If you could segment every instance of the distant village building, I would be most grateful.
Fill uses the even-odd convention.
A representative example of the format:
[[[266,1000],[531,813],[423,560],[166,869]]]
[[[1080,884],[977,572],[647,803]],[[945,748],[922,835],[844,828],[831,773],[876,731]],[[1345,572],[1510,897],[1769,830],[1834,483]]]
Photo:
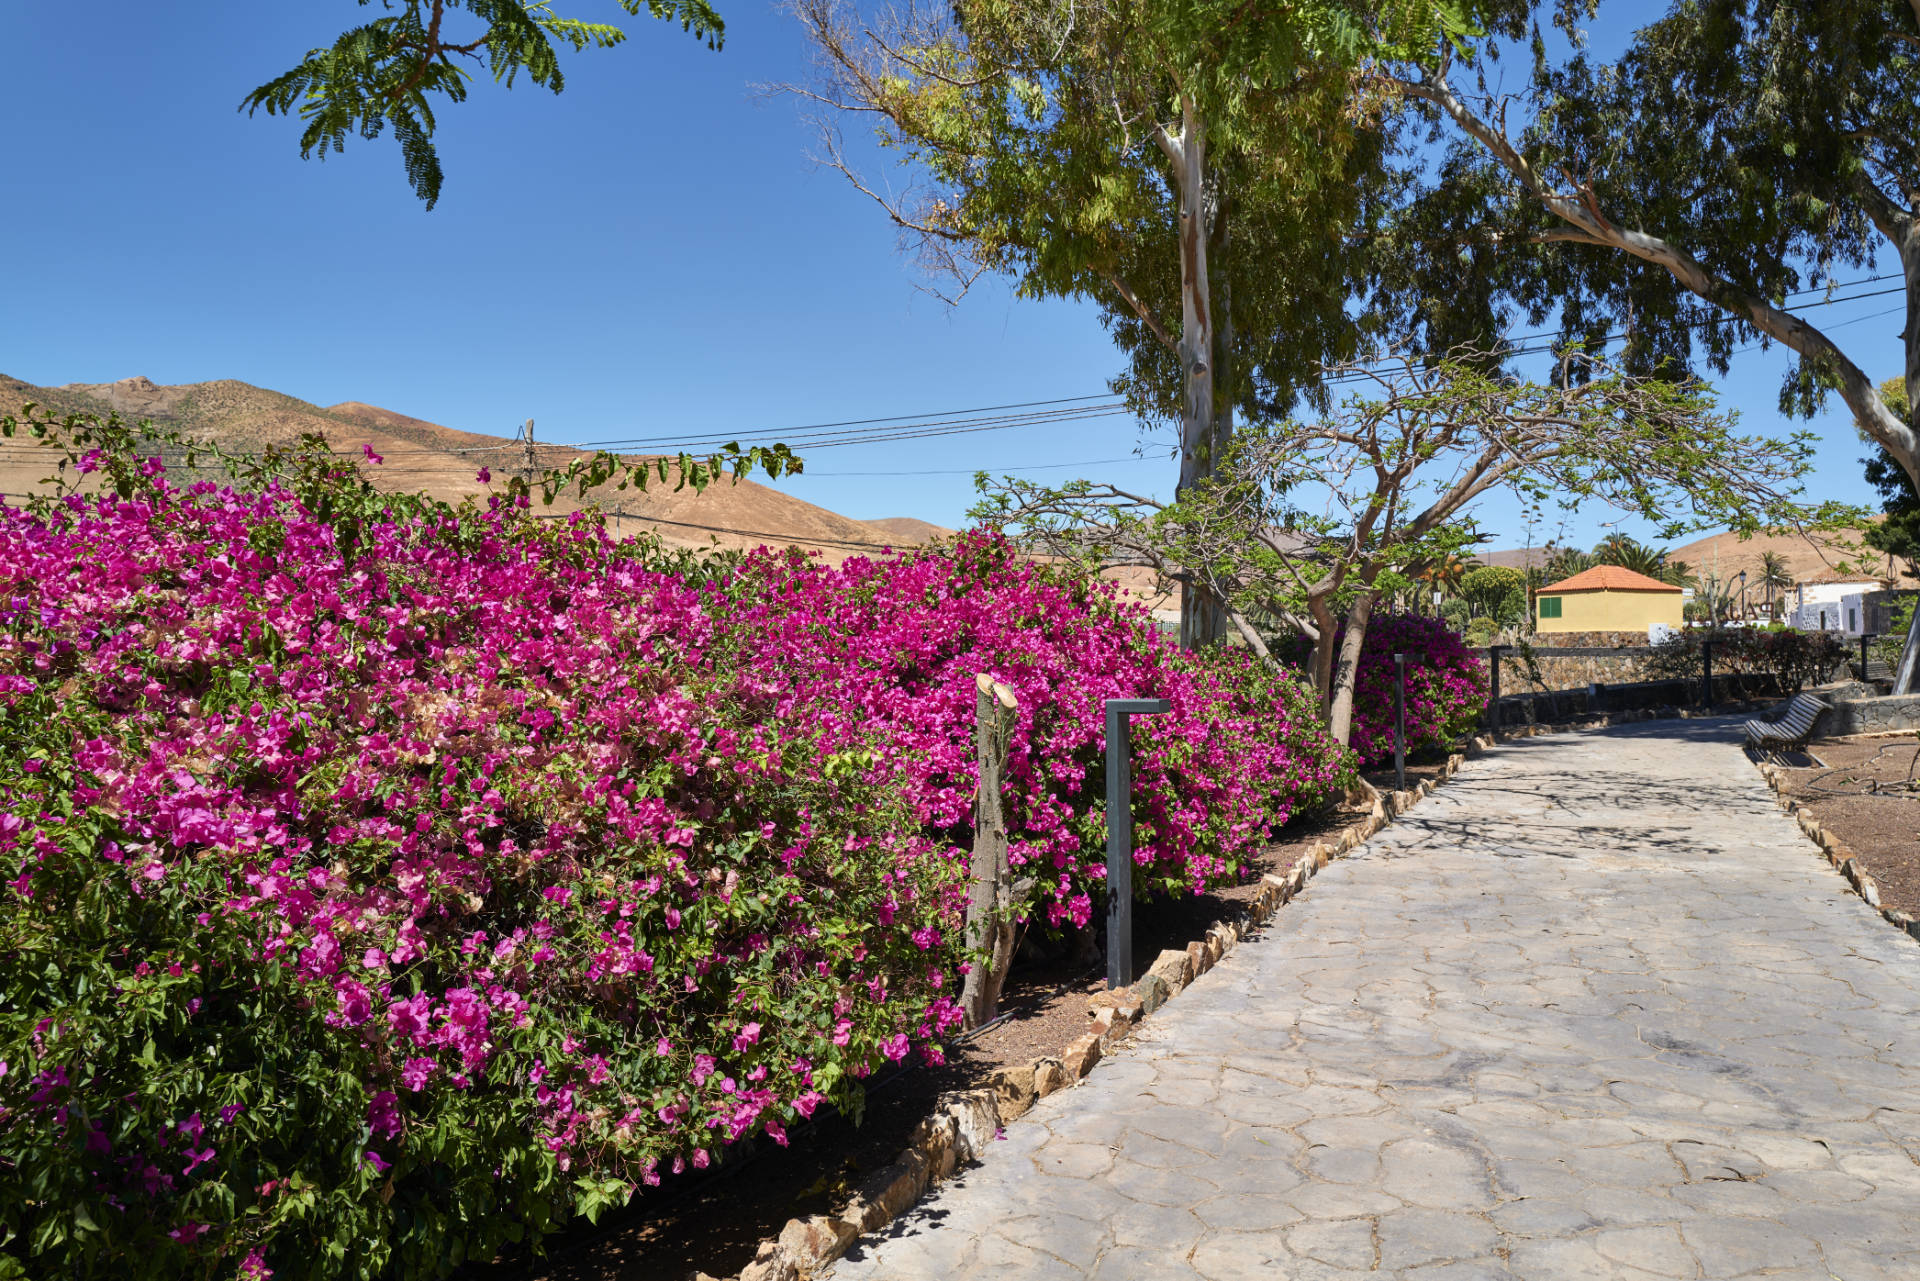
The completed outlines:
[[[1889,580],[1876,576],[1826,571],[1796,583],[1789,595],[1790,607],[1785,621],[1792,627],[1802,630],[1821,630],[1856,635],[1860,634],[1867,615],[1866,596],[1885,590]]]
[[[1542,633],[1618,631],[1646,631],[1658,627],[1679,628],[1682,624],[1682,588],[1618,566],[1601,564],[1538,590],[1536,597],[1536,629]]]

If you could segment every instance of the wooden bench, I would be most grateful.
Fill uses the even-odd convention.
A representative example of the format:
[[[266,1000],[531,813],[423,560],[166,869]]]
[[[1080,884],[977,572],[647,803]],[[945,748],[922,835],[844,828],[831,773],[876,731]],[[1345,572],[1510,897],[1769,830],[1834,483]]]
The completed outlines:
[[[1774,749],[1790,747],[1803,747],[1811,736],[1821,716],[1830,709],[1830,705],[1814,695],[1802,693],[1793,697],[1783,715],[1771,722],[1755,719],[1747,721],[1744,726],[1747,742],[1755,746]]]

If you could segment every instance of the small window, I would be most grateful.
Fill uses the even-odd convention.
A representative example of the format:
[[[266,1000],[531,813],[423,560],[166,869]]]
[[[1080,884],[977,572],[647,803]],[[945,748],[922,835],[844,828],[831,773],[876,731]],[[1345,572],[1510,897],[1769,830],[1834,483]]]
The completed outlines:
[[[1538,598],[1538,616],[1543,619],[1562,617],[1562,600],[1558,597],[1543,597]]]

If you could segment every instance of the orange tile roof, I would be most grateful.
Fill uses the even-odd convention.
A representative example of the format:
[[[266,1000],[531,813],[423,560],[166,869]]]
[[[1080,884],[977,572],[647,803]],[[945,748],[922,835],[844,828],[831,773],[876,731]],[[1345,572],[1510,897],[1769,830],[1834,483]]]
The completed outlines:
[[[1542,593],[1592,591],[1651,591],[1681,593],[1681,588],[1622,567],[1611,565],[1600,565],[1585,570],[1557,583],[1538,589]]]

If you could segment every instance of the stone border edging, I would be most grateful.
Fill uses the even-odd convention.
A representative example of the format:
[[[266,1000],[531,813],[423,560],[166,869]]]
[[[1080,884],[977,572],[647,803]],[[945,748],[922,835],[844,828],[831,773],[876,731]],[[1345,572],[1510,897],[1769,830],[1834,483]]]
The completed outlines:
[[[1416,788],[1379,794],[1370,813],[1331,841],[1313,844],[1284,875],[1265,874],[1256,896],[1239,919],[1217,922],[1183,950],[1167,949],[1131,988],[1093,995],[1093,1027],[1058,1054],[990,1072],[987,1086],[939,1095],[932,1115],[920,1123],[897,1160],[864,1181],[849,1203],[836,1212],[791,1219],[776,1237],[762,1240],[753,1261],[737,1274],[737,1281],[800,1281],[837,1260],[860,1238],[881,1230],[964,1164],[984,1160],[1003,1125],[1027,1113],[1038,1099],[1076,1085],[1135,1027],[1231,952],[1240,941],[1303,891],[1317,871],[1365,843],[1421,799],[1454,778],[1464,763],[1503,741],[1648,720],[1693,717],[1693,709],[1633,709],[1574,722],[1529,724],[1478,734],[1446,759],[1438,778],[1422,780]],[[716,1281],[702,1271],[694,1281]]]
[[[1769,761],[1758,761],[1756,765],[1782,809],[1793,816],[1801,830],[1819,849],[1828,862],[1841,874],[1853,891],[1891,925],[1920,941],[1920,921],[1907,912],[1881,905],[1877,883],[1862,867],[1854,851],[1823,826],[1814,815],[1811,805],[1786,793],[1785,770]]]

